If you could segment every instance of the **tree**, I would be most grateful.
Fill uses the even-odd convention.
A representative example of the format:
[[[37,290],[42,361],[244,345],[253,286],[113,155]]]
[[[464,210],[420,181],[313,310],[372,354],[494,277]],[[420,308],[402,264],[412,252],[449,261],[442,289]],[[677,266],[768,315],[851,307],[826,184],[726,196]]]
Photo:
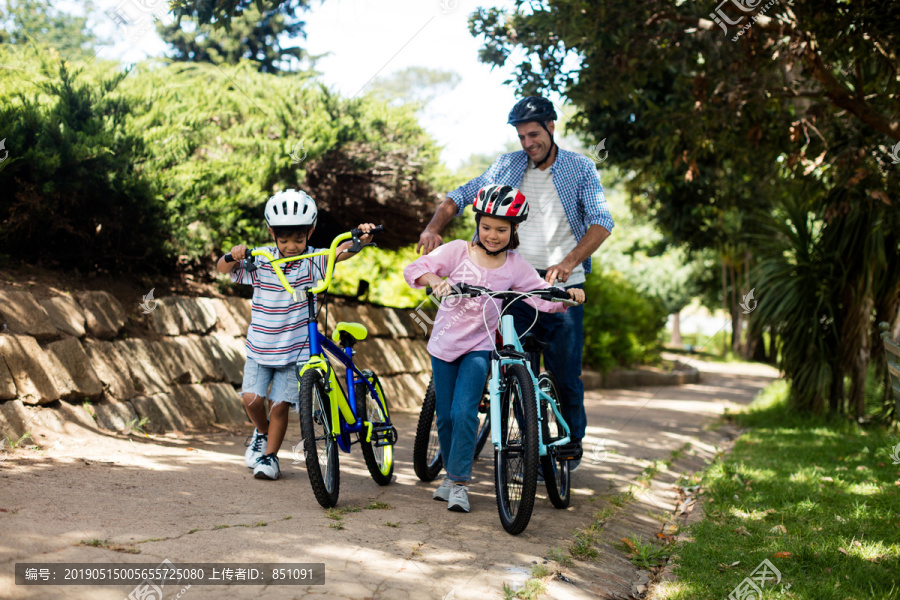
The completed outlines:
[[[370,86],[370,92],[384,98],[392,103],[403,103],[414,104],[421,108],[428,104],[439,94],[449,90],[459,84],[460,78],[458,73],[418,66],[411,66],[387,76],[377,77]]]
[[[176,61],[193,62],[208,62],[214,64],[236,64],[242,60],[251,60],[258,64],[259,72],[276,73],[286,70],[296,70],[296,63],[305,57],[305,52],[298,46],[287,47],[283,45],[287,39],[305,37],[304,30],[305,23],[283,9],[271,9],[263,12],[255,5],[251,5],[239,15],[230,20],[228,28],[200,23],[196,17],[186,16],[168,25],[160,22],[156,25],[161,38],[172,48],[169,57]],[[297,3],[296,10],[306,10],[308,2]]]
[[[860,413],[871,318],[894,318],[897,296],[878,307],[875,298],[890,298],[898,250],[895,200],[900,190],[900,176],[890,163],[888,150],[900,137],[900,84],[896,24],[900,5],[884,0],[859,5],[836,2],[787,1],[763,5],[758,1],[721,3],[710,16],[708,6],[674,0],[626,1],[545,0],[541,2],[515,2],[513,10],[481,9],[470,18],[471,33],[485,37],[481,60],[498,66],[522,50],[527,57],[518,64],[514,82],[523,93],[559,91],[580,109],[573,120],[589,140],[605,139],[612,160],[636,173],[631,187],[673,242],[717,250],[723,263],[723,301],[732,308],[736,346],[741,328],[736,299],[748,291],[750,277],[763,277],[772,287],[756,291],[761,305],[763,290],[774,302],[786,292],[784,279],[765,278],[755,258],[768,249],[761,233],[770,225],[762,215],[794,212],[790,194],[801,193],[800,211],[813,222],[812,254],[837,260],[826,284],[837,292],[823,296],[829,304],[794,302],[795,313],[761,311],[750,324],[757,334],[764,325],[793,336],[816,335],[818,348],[836,343],[839,361],[823,352],[813,357],[829,376],[812,378],[817,385],[794,385],[795,401],[804,409],[831,405],[820,400],[843,389],[844,373],[851,375],[851,407]],[[790,378],[799,372],[787,370],[811,358],[803,348],[785,344],[783,351],[798,353],[783,363]],[[831,312],[848,317],[832,321],[833,334],[820,327],[793,328],[804,320],[827,323]],[[879,227],[887,248],[880,251],[866,241],[866,227]],[[800,267],[788,265],[799,276],[816,279],[819,262],[811,261]]]
[[[98,43],[98,38],[87,26],[87,21],[94,8],[93,2],[84,3],[85,16],[77,16],[57,10],[53,6],[51,0],[7,0],[5,8],[0,4],[0,44],[19,46],[31,43],[52,47],[63,56],[78,58],[85,58],[92,54],[92,47]]]
[[[241,16],[243,12],[254,6],[262,12],[271,12],[278,11],[288,15],[296,14],[297,10],[306,9],[309,0],[170,0],[170,5],[176,18],[191,17],[196,18],[200,25],[214,24],[227,27],[233,18]]]

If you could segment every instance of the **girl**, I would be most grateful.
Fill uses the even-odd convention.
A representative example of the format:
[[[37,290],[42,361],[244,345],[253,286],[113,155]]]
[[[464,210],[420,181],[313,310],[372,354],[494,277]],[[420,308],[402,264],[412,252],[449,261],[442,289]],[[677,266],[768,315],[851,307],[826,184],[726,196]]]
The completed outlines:
[[[428,347],[432,360],[439,441],[447,476],[433,495],[433,499],[448,501],[448,509],[463,512],[470,511],[467,482],[470,478],[478,419],[477,410],[489,369],[489,353],[494,348],[493,337],[499,323],[498,303],[483,297],[468,299],[445,299],[439,308]],[[528,204],[521,192],[510,186],[490,185],[480,189],[473,204],[477,230],[472,242],[457,240],[441,246],[410,264],[403,273],[411,288],[431,286],[438,297],[452,293],[453,284],[464,283],[485,287],[495,291],[528,291],[550,287],[514,249],[518,246],[517,226],[528,216]],[[561,304],[528,298],[528,303],[545,312],[563,312],[567,308]],[[582,289],[568,289],[569,297],[578,302],[585,302]],[[485,318],[490,330],[485,329]]]

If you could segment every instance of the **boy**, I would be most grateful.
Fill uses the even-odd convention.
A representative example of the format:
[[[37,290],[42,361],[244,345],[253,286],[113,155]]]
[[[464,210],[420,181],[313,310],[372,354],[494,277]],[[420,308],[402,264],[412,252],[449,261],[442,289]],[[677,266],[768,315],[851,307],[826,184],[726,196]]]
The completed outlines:
[[[284,438],[291,404],[300,409],[296,362],[307,360],[309,353],[307,300],[295,303],[282,286],[273,269],[266,261],[260,261],[258,270],[251,272],[239,267],[239,262],[226,263],[224,255],[217,263],[218,272],[231,273],[232,281],[253,286],[251,320],[246,339],[247,357],[241,394],[247,414],[256,427],[245,452],[245,463],[258,479],[276,480],[281,476],[277,455]],[[266,204],[265,215],[269,233],[277,247],[267,249],[277,258],[316,252],[306,243],[316,226],[317,210],[314,200],[304,192],[289,189],[273,195]],[[291,286],[314,284],[325,276],[327,256],[316,257],[286,263],[280,266]],[[352,244],[348,241],[337,248],[336,263],[354,255],[344,252]],[[240,244],[232,247],[231,256],[238,260],[244,258],[247,246]],[[371,240],[372,224],[362,224],[358,227],[366,233],[360,239],[364,244]],[[269,421],[266,420],[265,399],[271,383]]]

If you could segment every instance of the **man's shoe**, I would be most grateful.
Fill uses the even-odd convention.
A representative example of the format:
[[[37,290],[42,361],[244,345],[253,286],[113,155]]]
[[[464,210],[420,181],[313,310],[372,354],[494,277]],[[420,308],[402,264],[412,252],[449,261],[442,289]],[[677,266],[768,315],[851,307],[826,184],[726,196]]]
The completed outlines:
[[[435,491],[433,494],[433,499],[447,502],[449,500],[451,489],[454,484],[450,479],[444,479],[439,487]]]
[[[245,463],[248,468],[254,469],[257,461],[265,452],[267,441],[267,435],[259,433],[255,428],[253,433],[245,442],[246,449],[245,454]]]
[[[453,484],[451,487],[448,503],[448,510],[452,510],[458,512],[464,512],[468,513],[470,511],[470,507],[467,494],[468,488],[467,486]]]
[[[277,480],[280,476],[280,471],[278,458],[273,454],[265,454],[257,460],[254,470],[254,477],[258,479],[262,479]]]

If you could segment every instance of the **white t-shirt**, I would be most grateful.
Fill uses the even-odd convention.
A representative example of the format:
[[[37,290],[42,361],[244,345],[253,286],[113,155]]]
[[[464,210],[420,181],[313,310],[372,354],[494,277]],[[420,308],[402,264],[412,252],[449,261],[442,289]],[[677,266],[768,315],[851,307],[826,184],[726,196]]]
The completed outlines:
[[[553,182],[551,169],[542,170],[534,168],[534,164],[530,159],[519,187],[529,204],[528,219],[519,225],[518,233],[521,245],[516,249],[534,268],[543,270],[562,261],[576,246],[577,242],[565,213],[563,206]],[[580,262],[575,268],[564,285],[568,286],[585,282],[584,267]]]

